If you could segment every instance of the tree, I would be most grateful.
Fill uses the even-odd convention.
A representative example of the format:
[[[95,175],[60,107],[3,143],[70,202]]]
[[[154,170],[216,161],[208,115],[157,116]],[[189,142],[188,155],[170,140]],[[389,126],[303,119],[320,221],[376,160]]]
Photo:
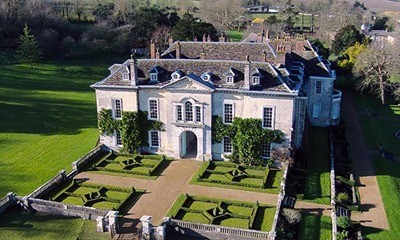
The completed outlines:
[[[282,14],[284,18],[284,28],[286,31],[290,31],[293,30],[295,17],[297,13],[295,11],[294,5],[292,4],[292,0],[287,0],[286,3],[284,10],[283,9]]]
[[[361,52],[363,52],[367,47],[367,45],[365,44],[361,44],[358,42],[356,42],[355,45],[352,46],[346,49],[343,53],[341,57],[341,59],[339,59],[338,64],[340,67],[346,70],[350,71],[352,70],[354,65],[356,62],[357,58]]]
[[[354,45],[357,42],[361,43],[363,41],[364,35],[360,34],[358,30],[352,25],[347,25],[339,30],[336,34],[334,39],[332,43],[332,52],[336,54],[340,54],[341,52],[349,47]]]
[[[243,15],[244,11],[242,7],[242,0],[203,0],[200,8],[200,17],[206,21],[218,27],[231,27],[235,21],[239,16]]]
[[[217,39],[217,32],[214,26],[210,23],[199,21],[201,20],[192,16],[194,15],[187,13],[185,13],[182,17],[177,23],[173,30],[173,38],[177,40],[187,40],[192,41],[195,37],[198,39],[202,39],[203,34],[209,35],[213,39]]]
[[[390,84],[389,80],[391,76],[399,73],[400,63],[400,59],[398,55],[400,49],[398,45],[392,45],[388,45],[380,46],[372,45],[368,47],[365,51],[361,52],[357,58],[353,71],[354,71],[355,76],[358,80],[357,89],[363,92],[365,91],[379,96],[383,105],[386,103],[385,99],[387,92],[390,88]]]
[[[32,69],[33,67],[33,63],[37,61],[41,58],[41,53],[36,39],[35,36],[30,33],[30,30],[26,24],[23,30],[23,34],[20,37],[20,39],[21,45],[18,47],[17,52],[19,60],[22,63],[29,63]]]
[[[388,27],[387,23],[389,19],[387,19],[389,18],[385,16],[383,17],[378,17],[375,21],[371,28],[373,30],[386,30]]]

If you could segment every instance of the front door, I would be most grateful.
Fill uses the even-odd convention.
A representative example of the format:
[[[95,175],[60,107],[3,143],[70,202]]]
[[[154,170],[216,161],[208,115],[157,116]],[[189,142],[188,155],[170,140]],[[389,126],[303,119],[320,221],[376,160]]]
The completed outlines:
[[[180,154],[181,158],[196,158],[197,156],[197,143],[198,143],[196,135],[193,132],[189,131],[185,131],[181,134],[180,139]]]

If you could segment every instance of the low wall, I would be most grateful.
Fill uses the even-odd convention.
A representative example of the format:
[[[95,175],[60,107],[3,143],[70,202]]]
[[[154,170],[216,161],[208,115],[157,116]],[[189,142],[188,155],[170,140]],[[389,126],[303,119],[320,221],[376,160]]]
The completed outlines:
[[[84,219],[95,220],[98,216],[102,217],[106,216],[109,211],[107,210],[102,210],[90,207],[80,206],[65,204],[57,202],[44,200],[35,198],[22,198],[26,205],[39,212],[54,215],[64,216],[79,217]]]
[[[73,162],[72,165],[74,171],[80,172],[84,166],[90,162],[95,158],[101,153],[105,151],[109,151],[109,148],[103,144],[98,146],[93,149],[88,153],[79,159]]]
[[[0,214],[4,212],[8,207],[15,205],[14,196],[15,196],[14,193],[11,192],[9,193],[4,197],[0,199]]]
[[[331,214],[332,224],[332,240],[336,240],[337,230],[337,225],[336,206],[336,201],[335,196],[336,198],[335,178],[335,174],[334,155],[334,150],[332,138],[332,133],[330,128],[329,130],[329,134],[330,154],[330,171],[331,191],[331,202],[332,210]]]
[[[40,197],[44,195],[53,189],[57,186],[65,181],[67,177],[65,170],[61,170],[58,174],[45,183],[41,186],[35,190],[26,197],[31,198],[35,198]]]
[[[268,239],[269,235],[269,232],[264,232],[253,230],[240,229],[220,226],[215,225],[203,224],[182,221],[173,219],[169,219],[169,225],[173,230],[178,231],[185,234],[195,236],[203,236],[208,238],[217,240],[220,239],[239,240],[246,239],[250,240],[261,239]]]

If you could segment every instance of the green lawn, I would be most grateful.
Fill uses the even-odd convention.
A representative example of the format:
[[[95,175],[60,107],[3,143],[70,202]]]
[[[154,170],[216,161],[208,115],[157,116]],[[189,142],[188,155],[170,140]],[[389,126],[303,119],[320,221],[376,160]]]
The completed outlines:
[[[390,229],[383,231],[379,229],[365,227],[363,229],[363,233],[368,239],[375,240],[399,239],[400,233],[400,225],[399,221],[400,217],[400,164],[394,163],[376,156],[373,160],[374,164],[381,195],[384,205],[386,214],[388,221]]]
[[[228,39],[229,37],[232,41],[237,42],[241,42],[243,39],[244,32],[240,31],[233,30],[229,30],[226,32]]]
[[[308,200],[314,202],[324,204],[330,204],[330,188],[329,155],[328,136],[328,132],[326,128],[322,128],[312,127],[308,135],[307,152],[308,150],[307,165],[307,175],[305,185],[304,200]]]
[[[304,214],[301,223],[300,228],[299,239],[310,240],[329,240],[332,238],[331,223],[331,218],[327,216],[314,215],[308,214]]]
[[[112,60],[108,59],[108,63],[102,62],[83,63],[79,62],[36,64],[34,69],[23,65],[8,65],[0,66],[0,113],[2,117],[0,124],[0,175],[0,197],[12,190],[21,196],[27,194],[42,184],[62,169],[70,170],[72,162],[86,153],[95,146],[98,136],[96,117],[96,108],[94,90],[88,86],[98,81],[107,75],[107,69]]]
[[[0,239],[5,239],[20,240],[25,239],[50,240],[57,239],[74,240],[78,239],[85,240],[94,239],[105,240],[110,238],[108,233],[96,233],[96,222],[82,219],[61,217],[39,214],[29,214],[25,213],[21,210],[14,209],[10,209],[1,215],[0,222]]]

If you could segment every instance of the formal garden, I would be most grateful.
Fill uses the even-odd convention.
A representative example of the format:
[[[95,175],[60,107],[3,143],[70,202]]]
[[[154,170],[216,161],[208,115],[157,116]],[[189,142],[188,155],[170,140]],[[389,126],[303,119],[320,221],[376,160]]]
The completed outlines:
[[[319,215],[307,214],[303,214],[302,219],[300,224],[300,228],[299,239],[329,240],[332,239],[332,227],[331,218],[328,216]]]
[[[255,203],[243,202],[224,199],[219,199],[197,196],[190,196],[186,194],[182,194],[176,201],[167,214],[167,217],[170,217],[174,219],[197,223],[219,225],[223,226],[264,231],[270,231],[272,226],[276,207]]]
[[[151,179],[156,179],[169,164],[174,158],[165,157],[164,155],[146,154],[121,154],[111,151],[107,155],[101,156],[94,160],[92,164],[86,166],[86,171],[94,171],[97,173],[117,175],[128,177],[133,177]]]
[[[267,166],[256,166],[242,165],[230,162],[218,161],[204,162],[191,180],[192,184],[238,189],[252,191],[274,193],[278,193],[283,173],[279,169]]]
[[[130,209],[134,204],[145,192],[144,190],[140,190],[133,188],[127,188],[87,183],[76,179],[61,185],[46,196],[44,198],[49,200],[68,204],[92,207],[100,209],[113,210],[123,213]]]

